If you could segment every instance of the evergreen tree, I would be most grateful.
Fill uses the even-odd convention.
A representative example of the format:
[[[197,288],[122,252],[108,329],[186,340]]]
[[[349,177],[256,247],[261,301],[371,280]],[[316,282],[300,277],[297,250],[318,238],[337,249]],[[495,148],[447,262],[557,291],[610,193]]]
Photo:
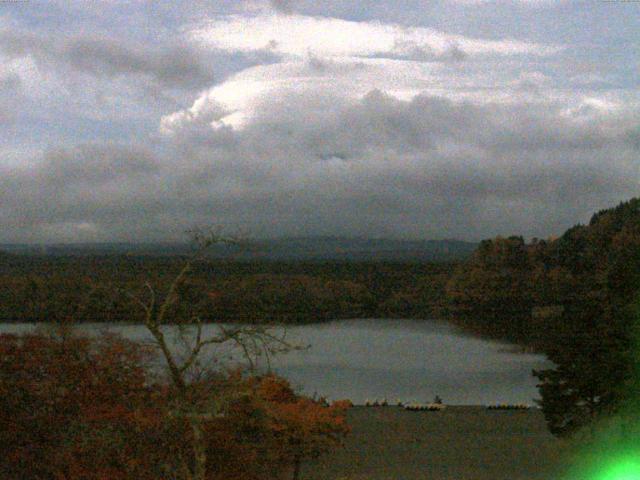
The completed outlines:
[[[640,200],[634,199],[612,209],[599,212],[593,216],[589,225],[575,227],[567,231],[553,246],[557,267],[566,273],[558,277],[560,282],[570,282],[570,292],[561,299],[562,312],[547,333],[545,352],[550,360],[556,364],[555,368],[533,372],[540,380],[541,405],[551,432],[559,436],[570,434],[591,423],[602,415],[616,413],[628,402],[630,394],[629,386],[633,383],[635,363],[635,332],[637,317],[635,305],[640,291]]]

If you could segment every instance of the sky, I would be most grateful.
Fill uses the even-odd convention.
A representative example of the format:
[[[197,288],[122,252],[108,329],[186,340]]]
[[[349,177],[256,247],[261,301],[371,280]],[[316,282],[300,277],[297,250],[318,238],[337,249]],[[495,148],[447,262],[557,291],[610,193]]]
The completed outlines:
[[[560,234],[571,225],[588,222],[592,213],[638,195],[640,179],[640,1],[499,0],[329,1],[310,0],[72,1],[0,0],[0,243],[140,241],[175,241],[190,227],[211,225],[251,237],[316,236],[474,240],[511,234],[543,238]]]

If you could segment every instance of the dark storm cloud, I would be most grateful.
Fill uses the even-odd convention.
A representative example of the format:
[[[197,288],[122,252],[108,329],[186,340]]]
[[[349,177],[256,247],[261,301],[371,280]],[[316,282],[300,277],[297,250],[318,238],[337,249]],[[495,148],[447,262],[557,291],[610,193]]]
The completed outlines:
[[[632,118],[618,117],[614,129],[603,127],[598,119],[575,121],[559,114],[560,109],[491,105],[479,106],[424,96],[402,102],[374,91],[358,102],[334,102],[333,111],[317,111],[307,102],[291,99],[278,109],[265,110],[242,130],[223,128],[206,130],[195,124],[196,136],[188,128],[176,133],[166,154],[157,155],[144,148],[110,144],[52,150],[35,166],[3,175],[0,216],[9,233],[5,239],[54,237],[61,239],[162,239],[198,223],[216,223],[262,236],[293,234],[329,234],[413,237],[454,237],[476,239],[501,233],[546,236],[587,218],[590,212],[633,195],[638,187],[638,140]],[[306,115],[306,124],[296,121]]]
[[[86,36],[58,37],[50,37],[18,30],[5,30],[0,33],[0,52],[12,58],[31,55],[42,64],[50,66],[61,66],[94,75],[111,77],[121,75],[146,75],[163,86],[191,88],[207,86],[216,79],[214,72],[206,65],[203,57],[191,48],[185,45],[162,46],[158,48],[124,43],[107,38]]]

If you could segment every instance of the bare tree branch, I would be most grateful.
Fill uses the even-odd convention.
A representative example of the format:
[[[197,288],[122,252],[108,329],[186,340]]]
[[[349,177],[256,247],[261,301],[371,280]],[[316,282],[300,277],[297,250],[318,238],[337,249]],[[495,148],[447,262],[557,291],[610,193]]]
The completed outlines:
[[[286,333],[279,336],[272,333],[263,326],[237,326],[229,327],[217,324],[217,333],[209,336],[204,336],[202,319],[194,315],[190,324],[177,326],[178,328],[195,327],[195,336],[190,346],[184,335],[185,343],[188,352],[182,361],[177,360],[162,329],[163,326],[173,324],[168,317],[172,309],[180,300],[179,290],[192,270],[195,262],[204,258],[207,250],[215,244],[240,245],[240,239],[222,235],[219,231],[212,228],[196,228],[189,232],[195,249],[171,283],[166,294],[158,306],[156,292],[149,282],[144,283],[149,295],[148,302],[143,301],[140,297],[129,292],[124,292],[141,307],[145,313],[144,324],[153,337],[166,362],[172,382],[179,394],[174,414],[189,421],[192,432],[192,466],[185,462],[182,477],[191,480],[206,480],[206,453],[204,433],[204,423],[223,416],[228,404],[244,393],[212,392],[204,403],[200,400],[193,401],[189,396],[190,390],[197,385],[188,380],[187,374],[197,363],[205,347],[229,343],[240,349],[251,371],[255,370],[258,356],[265,355],[268,369],[271,370],[271,355],[301,349],[286,342]]]

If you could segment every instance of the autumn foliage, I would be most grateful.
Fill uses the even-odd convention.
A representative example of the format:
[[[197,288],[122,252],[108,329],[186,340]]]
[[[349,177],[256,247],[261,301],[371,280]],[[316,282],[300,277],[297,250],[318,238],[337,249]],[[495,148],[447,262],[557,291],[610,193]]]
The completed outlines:
[[[519,343],[543,352],[556,367],[533,372],[540,381],[541,406],[551,432],[557,435],[571,435],[597,419],[617,413],[638,394],[631,386],[635,380],[637,328],[640,299],[640,198],[634,198],[615,207],[595,213],[587,225],[575,225],[558,238],[546,240],[533,240],[529,243],[516,236],[483,241],[469,260],[457,268],[446,287],[449,310],[455,322],[479,332]]]
[[[54,479],[58,480],[179,479],[187,478],[192,454],[189,445],[191,432],[187,418],[176,413],[176,393],[171,385],[151,376],[147,367],[149,353],[136,344],[113,336],[91,339],[68,334],[56,335],[31,334],[22,336],[0,335],[0,479]],[[344,406],[339,404],[331,406],[295,394],[286,381],[274,376],[254,377],[236,373],[213,375],[200,380],[189,390],[194,395],[215,395],[232,389],[237,393],[223,415],[213,417],[204,424],[207,444],[207,479],[231,478],[246,479],[289,478],[300,460],[320,453],[336,445],[348,430],[344,420]],[[201,405],[206,405],[205,399],[193,398]]]

